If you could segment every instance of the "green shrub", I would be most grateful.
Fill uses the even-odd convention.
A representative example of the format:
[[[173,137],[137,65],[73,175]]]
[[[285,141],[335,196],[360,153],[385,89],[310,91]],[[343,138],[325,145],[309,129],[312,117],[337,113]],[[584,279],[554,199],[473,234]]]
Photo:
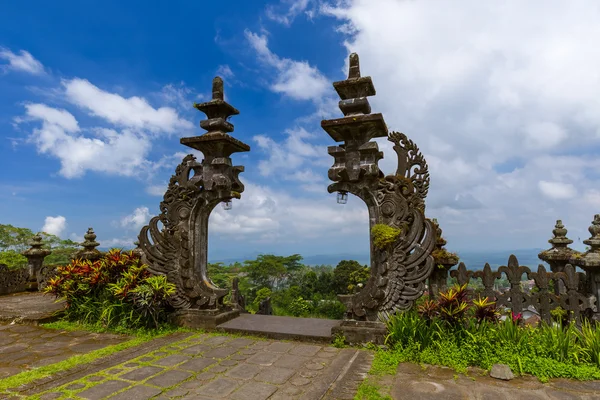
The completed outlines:
[[[297,297],[297,298],[293,300],[290,304],[288,308],[290,313],[294,316],[298,317],[303,316],[307,316],[311,309],[309,302],[301,297]]]
[[[600,379],[600,325],[595,322],[584,322],[579,330],[573,323],[565,325],[560,323],[542,324],[538,327],[522,326],[522,317],[512,313],[500,322],[494,304],[487,299],[480,299],[470,302],[462,298],[460,287],[455,287],[440,296],[438,301],[425,299],[419,302],[418,308],[393,315],[387,321],[388,332],[386,343],[392,348],[389,360],[409,361],[449,366],[463,372],[469,366],[476,366],[486,369],[497,363],[507,364],[516,374],[533,374],[543,381],[553,377],[581,379]]]
[[[66,318],[84,323],[97,324],[107,327],[119,326],[132,328],[153,326],[158,329],[159,324],[166,321],[167,300],[175,291],[175,285],[168,282],[164,276],[152,276],[140,259],[137,253],[112,250],[97,261],[81,260],[73,260],[70,264],[58,267],[56,276],[50,279],[44,291],[66,300]]]

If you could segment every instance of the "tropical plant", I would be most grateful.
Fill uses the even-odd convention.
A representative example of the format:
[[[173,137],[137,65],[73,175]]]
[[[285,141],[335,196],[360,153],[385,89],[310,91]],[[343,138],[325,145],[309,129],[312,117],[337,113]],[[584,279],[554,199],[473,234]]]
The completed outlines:
[[[168,282],[164,276],[152,276],[140,259],[137,253],[113,249],[97,261],[77,259],[66,265],[57,267],[56,276],[50,279],[44,291],[66,300],[66,315],[68,319],[92,324],[97,323],[107,327],[119,325],[132,328],[153,326],[157,328],[159,324],[166,320],[167,299],[175,292],[175,285]]]

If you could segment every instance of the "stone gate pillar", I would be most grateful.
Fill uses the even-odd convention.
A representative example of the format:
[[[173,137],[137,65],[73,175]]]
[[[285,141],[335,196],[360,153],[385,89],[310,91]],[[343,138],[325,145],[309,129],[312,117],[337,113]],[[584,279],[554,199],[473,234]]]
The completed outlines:
[[[213,79],[212,100],[201,104],[194,104],[195,108],[206,114],[207,118],[200,122],[200,126],[209,132],[199,136],[181,138],[180,143],[203,153],[204,159],[199,163],[193,154],[185,156],[170,180],[168,188],[160,205],[161,214],[151,219],[148,225],[142,228],[138,240],[143,262],[149,265],[149,270],[154,274],[165,275],[176,287],[176,293],[170,298],[170,303],[176,310],[172,317],[174,322],[182,326],[205,328],[211,328],[238,315],[239,311],[223,304],[223,298],[229,291],[217,287],[210,279],[207,272],[208,221],[211,212],[216,205],[223,202],[229,209],[233,198],[240,198],[244,188],[237,175],[244,171],[244,166],[233,166],[230,156],[234,153],[250,151],[250,146],[228,135],[235,129],[228,119],[240,112],[224,100],[223,81],[219,76]]]
[[[321,127],[340,145],[328,147],[328,152],[335,160],[327,175],[334,183],[327,188],[330,193],[338,192],[342,203],[348,193],[354,194],[366,203],[369,213],[369,225],[371,232],[371,275],[364,287],[356,294],[338,296],[347,308],[346,319],[337,333],[343,333],[352,342],[381,341],[385,331],[384,321],[394,312],[408,309],[424,292],[426,281],[433,269],[432,251],[435,245],[435,230],[431,221],[425,218],[425,199],[429,185],[428,167],[417,146],[401,132],[389,132],[381,113],[372,114],[367,97],[376,94],[371,77],[361,77],[358,55],[354,53],[350,55],[348,79],[332,84],[340,97],[339,107],[345,117],[321,121]],[[393,144],[398,157],[398,166],[396,172],[387,176],[379,169],[378,161],[384,157],[373,138],[387,137]],[[380,242],[377,237],[378,232],[386,232],[394,238],[390,241]]]

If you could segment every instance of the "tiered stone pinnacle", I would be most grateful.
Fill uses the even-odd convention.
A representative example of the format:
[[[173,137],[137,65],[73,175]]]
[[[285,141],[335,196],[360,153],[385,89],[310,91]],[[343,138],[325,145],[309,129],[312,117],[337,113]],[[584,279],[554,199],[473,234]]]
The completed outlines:
[[[42,242],[42,238],[39,233],[34,235],[29,242],[30,248],[23,252],[22,254],[27,257],[44,257],[50,254],[51,251],[43,248],[44,243]]]
[[[586,271],[587,287],[590,294],[596,297],[596,299],[600,299],[600,214],[596,214],[589,229],[588,229],[592,237],[582,242],[591,248],[583,254],[573,256],[570,260],[570,263],[581,268]],[[600,320],[600,309],[597,308],[594,319]]]
[[[89,227],[84,237],[85,241],[80,245],[84,248],[75,254],[75,258],[78,258],[93,261],[97,260],[102,257],[102,253],[95,248],[101,244],[94,240],[97,238],[93,228]]]
[[[227,121],[231,116],[239,114],[238,110],[224,101],[224,95],[223,80],[219,77],[214,77],[212,85],[212,100],[199,104],[194,104],[194,107],[205,114],[208,119],[200,121],[200,127],[208,131],[208,132],[200,136],[181,138],[180,143],[200,151],[203,153],[206,159],[210,158],[227,157],[236,152],[245,152],[251,150],[248,145],[232,137],[228,133],[234,131],[234,125]]]
[[[345,142],[341,145],[329,147],[328,151],[335,159],[333,167],[329,171],[329,178],[336,182],[355,182],[365,176],[370,177],[378,177],[380,173],[378,166],[378,161],[383,158],[383,153],[379,151],[377,143],[369,141],[374,138],[388,136],[388,130],[381,113],[371,114],[371,108],[367,98],[376,94],[371,77],[361,77],[358,54],[352,53],[349,58],[349,69],[348,80],[334,82],[333,86],[340,97],[339,107],[343,114],[343,118],[323,120],[320,126],[337,142]]]
[[[568,231],[564,226],[561,220],[557,220],[553,232],[553,238],[547,241],[553,246],[549,249],[541,252],[537,256],[542,260],[548,262],[553,272],[559,272],[564,270],[564,265],[574,256],[579,253],[568,246],[573,243],[573,240],[567,238],[566,235]]]

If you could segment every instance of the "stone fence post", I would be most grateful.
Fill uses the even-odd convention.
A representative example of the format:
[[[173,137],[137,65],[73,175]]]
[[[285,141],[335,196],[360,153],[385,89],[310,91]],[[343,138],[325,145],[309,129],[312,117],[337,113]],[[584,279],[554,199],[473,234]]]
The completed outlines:
[[[580,253],[567,246],[573,242],[573,240],[566,238],[567,230],[561,220],[557,220],[553,233],[554,237],[548,241],[552,246],[550,249],[543,251],[538,254],[538,258],[548,263],[553,273],[564,272],[566,264],[568,264],[569,260]],[[554,292],[556,295],[567,292],[563,282],[559,279],[554,279]]]
[[[600,214],[596,214],[591,226],[588,229],[592,237],[582,242],[590,247],[590,249],[584,253],[575,255],[570,259],[570,263],[583,269],[586,274],[586,283],[587,295],[591,295],[596,299],[596,303],[594,315],[594,319],[600,320],[600,313],[598,301],[600,298]]]
[[[29,275],[27,289],[33,291],[38,290],[38,276],[43,264],[44,258],[51,253],[51,251],[43,248],[42,237],[37,233],[30,241],[30,248],[22,253],[28,259],[28,271]]]

